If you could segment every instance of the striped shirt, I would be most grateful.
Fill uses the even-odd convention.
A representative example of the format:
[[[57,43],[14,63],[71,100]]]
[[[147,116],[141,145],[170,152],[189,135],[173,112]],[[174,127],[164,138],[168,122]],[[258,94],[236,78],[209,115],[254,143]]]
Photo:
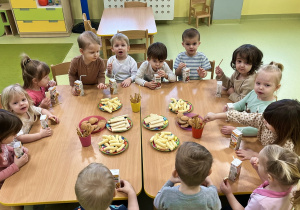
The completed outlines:
[[[197,69],[200,67],[206,70],[212,68],[208,59],[203,53],[199,52],[194,56],[191,57],[186,54],[186,52],[182,52],[180,53],[179,53],[175,60],[174,69],[176,70],[178,67],[180,63],[185,63],[188,68],[190,68],[190,80],[198,80],[203,78],[200,78],[197,72]],[[179,76],[178,79],[181,80],[182,80],[182,76]]]

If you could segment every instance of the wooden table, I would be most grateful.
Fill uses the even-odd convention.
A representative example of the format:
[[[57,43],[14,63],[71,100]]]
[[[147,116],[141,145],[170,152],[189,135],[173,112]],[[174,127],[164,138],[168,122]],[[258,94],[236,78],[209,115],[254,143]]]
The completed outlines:
[[[103,59],[107,59],[107,53],[106,40],[108,40],[115,34],[119,31],[132,30],[144,30],[148,29],[148,32],[150,40],[150,44],[152,44],[154,39],[154,34],[156,34],[157,30],[155,21],[152,8],[150,7],[137,7],[133,8],[105,8],[103,12],[97,33],[102,38]]]
[[[193,139],[191,131],[182,130],[175,122],[176,114],[172,113],[168,108],[168,104],[171,102],[170,98],[182,99],[190,101],[194,107],[193,112],[204,116],[209,112],[221,112],[225,104],[229,102],[228,97],[224,95],[220,98],[215,97],[216,87],[216,80],[204,80],[200,81],[192,81],[188,83],[177,82],[175,83],[163,83],[161,89],[155,90],[151,90],[147,88],[142,88],[142,102],[141,119],[152,113],[164,115],[169,121],[169,126],[162,131],[170,131],[176,135],[180,140],[180,145],[186,141],[191,141],[199,143],[206,147],[212,154],[214,158],[211,179],[218,189],[223,178],[229,175],[230,164],[234,156],[236,157],[234,150],[229,147],[229,136],[225,136],[220,133],[220,129],[224,124],[229,124],[224,121],[218,120],[208,123],[204,128],[203,134],[201,139]],[[147,195],[154,198],[158,192],[171,175],[171,173],[175,168],[175,161],[176,151],[170,152],[160,152],[152,148],[149,140],[156,132],[142,128],[142,140],[143,168],[144,188]],[[257,174],[251,165],[249,161],[243,161],[240,177],[232,185],[233,194],[242,194],[252,192],[261,182]],[[250,148],[258,152],[261,148],[261,144],[257,142],[253,143],[246,142],[242,142],[241,148]],[[248,138],[248,140],[253,142],[257,138]]]
[[[11,206],[18,205],[27,205],[77,202],[75,194],[74,188],[78,173],[86,166],[93,162],[101,162],[110,169],[120,169],[120,177],[130,182],[139,195],[142,185],[141,150],[140,113],[133,113],[130,104],[129,95],[138,92],[138,87],[133,85],[129,88],[119,88],[119,94],[112,97],[118,96],[123,104],[121,109],[111,114],[99,110],[97,106],[101,98],[111,97],[109,90],[99,91],[96,87],[85,87],[85,96],[76,97],[71,95],[70,86],[58,86],[60,104],[55,106],[51,111],[60,118],[61,123],[57,125],[50,125],[54,132],[52,136],[24,145],[29,149],[30,155],[30,160],[21,170],[12,176],[6,179],[0,191],[0,203]],[[88,147],[82,147],[75,129],[81,119],[93,115],[99,115],[104,117],[108,120],[112,117],[127,114],[133,122],[133,126],[129,131],[122,133],[111,133],[106,129],[98,133],[92,134],[92,145]],[[118,134],[122,135],[128,139],[129,145],[128,149],[119,155],[111,156],[103,154],[99,151],[97,143],[101,141],[101,136],[105,135]],[[38,132],[40,128],[39,119],[34,125],[31,132]],[[127,199],[126,195],[122,193],[118,193],[114,200]]]

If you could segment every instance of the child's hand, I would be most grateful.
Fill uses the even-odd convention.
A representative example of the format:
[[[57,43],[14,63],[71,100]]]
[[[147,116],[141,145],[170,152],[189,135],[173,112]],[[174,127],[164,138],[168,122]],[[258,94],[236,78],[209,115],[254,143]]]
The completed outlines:
[[[41,101],[40,106],[42,108],[49,109],[50,108],[51,100],[49,98],[45,98]]]
[[[29,152],[28,148],[24,147],[23,148],[23,152],[27,154],[29,153]]]
[[[201,185],[208,187],[208,186],[213,185],[213,184],[210,178],[208,177],[210,176],[207,176],[204,181]]]
[[[49,115],[48,117],[55,120],[57,124],[60,122],[58,117],[54,115]]]
[[[204,118],[204,122],[206,123],[212,121],[216,119],[215,117],[215,113],[210,112],[208,113],[207,114]]]
[[[165,71],[161,70],[158,70],[157,73],[160,77],[165,78],[166,76],[166,75]]]
[[[223,74],[224,74],[222,69],[218,66],[215,68],[215,72],[219,79]]]
[[[98,89],[106,89],[107,87],[105,84],[101,83],[100,82],[97,86]]]
[[[186,64],[181,62],[180,64],[179,62],[178,69],[182,70],[180,69],[182,69],[187,66],[186,65]]]
[[[77,96],[79,95],[76,90],[74,85],[71,90],[72,94],[72,95]]]
[[[128,78],[122,82],[121,85],[123,88],[129,87],[130,86],[132,81],[131,78]]]
[[[233,193],[232,192],[231,187],[228,180],[224,180],[226,181],[222,181],[220,187],[221,192],[225,194],[226,195]]]
[[[197,69],[197,71],[198,75],[202,78],[204,78],[208,75],[207,74],[206,70],[200,67]]]
[[[108,74],[112,74],[112,62],[107,65]]]
[[[41,138],[51,136],[53,134],[53,130],[52,132],[51,127],[50,129],[49,127],[45,129],[41,128],[40,131]]]
[[[252,166],[255,170],[258,170],[258,165],[259,161],[258,157],[251,157],[250,162]]]
[[[253,157],[256,157],[257,155],[257,153],[249,149],[243,150],[244,149],[240,149],[235,151],[238,157],[242,157],[242,161],[245,160],[249,160]]]
[[[173,170],[172,174],[169,180],[173,183],[175,184],[176,183],[181,183],[181,180],[179,176],[176,176],[176,170]]]
[[[157,83],[153,81],[149,81],[151,82],[146,82],[145,85],[147,87],[150,89],[152,89],[152,90],[156,88],[157,87]]]
[[[14,163],[20,168],[28,162],[28,156],[25,152],[25,154],[19,158],[18,159],[15,155],[14,158]]]
[[[121,187],[116,190],[119,192],[123,192],[127,194],[127,195],[131,193],[135,194],[135,191],[131,184],[127,181],[125,180],[121,180],[120,179]]]
[[[221,133],[225,135],[227,135],[231,134],[234,129],[236,129],[236,127],[230,126],[223,126],[221,129]]]
[[[50,80],[48,84],[50,88],[51,87],[56,86],[56,82],[54,80]]]
[[[233,92],[234,94],[234,87],[233,89],[232,87],[228,89],[227,92],[230,96]]]

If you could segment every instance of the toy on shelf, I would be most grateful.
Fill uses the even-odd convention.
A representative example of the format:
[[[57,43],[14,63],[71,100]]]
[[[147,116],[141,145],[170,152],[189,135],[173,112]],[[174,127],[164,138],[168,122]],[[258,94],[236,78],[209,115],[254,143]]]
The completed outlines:
[[[48,0],[38,0],[39,5],[42,6],[47,6],[48,4]]]

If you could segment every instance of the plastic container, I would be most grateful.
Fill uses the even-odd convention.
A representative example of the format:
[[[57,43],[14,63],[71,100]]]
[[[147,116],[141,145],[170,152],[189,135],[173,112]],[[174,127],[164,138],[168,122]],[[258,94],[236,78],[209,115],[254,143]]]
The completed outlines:
[[[140,112],[141,102],[141,101],[137,103],[133,103],[131,102],[132,111],[135,112]]]
[[[200,138],[201,138],[203,132],[203,128],[199,129],[197,129],[193,127],[192,128],[192,134],[193,138],[199,139]]]
[[[90,135],[86,137],[79,137],[81,143],[83,147],[87,147],[91,145],[91,135]]]

